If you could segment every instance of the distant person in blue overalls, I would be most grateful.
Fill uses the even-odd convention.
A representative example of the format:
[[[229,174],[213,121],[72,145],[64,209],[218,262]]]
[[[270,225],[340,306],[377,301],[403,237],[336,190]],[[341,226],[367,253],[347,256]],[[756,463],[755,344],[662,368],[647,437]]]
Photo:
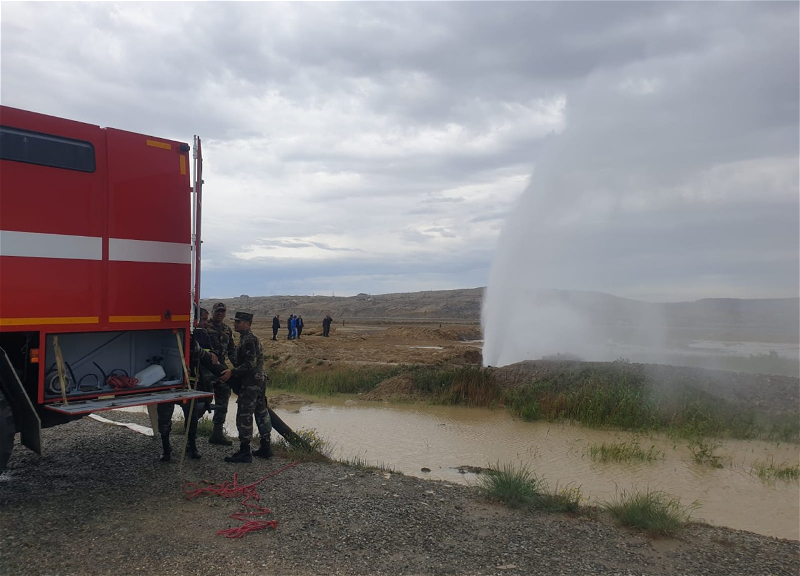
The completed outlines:
[[[293,315],[290,319],[290,339],[296,339],[297,337],[297,317]]]

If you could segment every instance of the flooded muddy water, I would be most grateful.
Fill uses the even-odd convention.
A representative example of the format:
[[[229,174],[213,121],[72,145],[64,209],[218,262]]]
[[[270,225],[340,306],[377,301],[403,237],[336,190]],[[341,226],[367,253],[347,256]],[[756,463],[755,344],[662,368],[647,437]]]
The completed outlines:
[[[458,466],[524,465],[554,488],[577,487],[591,504],[612,500],[619,490],[662,490],[678,498],[685,506],[697,501],[700,507],[691,516],[713,524],[789,539],[800,539],[800,494],[797,481],[763,482],[752,469],[758,462],[769,462],[784,466],[797,464],[800,459],[800,446],[793,444],[731,440],[722,441],[714,453],[722,457],[722,469],[695,463],[686,440],[674,440],[662,435],[643,435],[624,432],[592,430],[575,425],[525,422],[512,418],[506,411],[411,404],[389,404],[362,401],[352,398],[315,399],[311,405],[274,407],[277,414],[293,429],[313,429],[330,444],[333,458],[344,460],[356,459],[409,475],[469,484],[477,482],[475,474],[458,472]],[[660,452],[660,458],[650,463],[599,463],[590,458],[589,448],[595,445],[637,441],[645,452],[652,446]],[[226,425],[227,432],[235,438],[235,405],[232,400]]]

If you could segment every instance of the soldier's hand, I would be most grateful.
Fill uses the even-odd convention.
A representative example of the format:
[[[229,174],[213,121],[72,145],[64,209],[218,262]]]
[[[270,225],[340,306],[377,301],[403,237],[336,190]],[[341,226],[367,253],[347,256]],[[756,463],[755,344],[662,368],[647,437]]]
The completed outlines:
[[[222,372],[222,373],[219,378],[221,382],[226,382],[230,379],[232,374],[232,370],[231,369],[227,369]]]
[[[209,352],[209,353],[211,357],[212,364],[215,365],[219,364],[219,362],[218,358],[216,354],[212,352]]]

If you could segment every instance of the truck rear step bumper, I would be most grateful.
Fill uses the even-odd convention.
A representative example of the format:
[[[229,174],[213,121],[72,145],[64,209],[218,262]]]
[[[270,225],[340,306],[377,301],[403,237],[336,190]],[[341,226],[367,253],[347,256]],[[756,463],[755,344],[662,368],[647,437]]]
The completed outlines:
[[[57,412],[70,415],[80,415],[99,411],[178,401],[189,401],[193,398],[197,400],[209,398],[213,398],[213,392],[206,392],[182,389],[177,391],[156,392],[142,395],[128,395],[117,397],[77,402],[48,404],[44,408]]]

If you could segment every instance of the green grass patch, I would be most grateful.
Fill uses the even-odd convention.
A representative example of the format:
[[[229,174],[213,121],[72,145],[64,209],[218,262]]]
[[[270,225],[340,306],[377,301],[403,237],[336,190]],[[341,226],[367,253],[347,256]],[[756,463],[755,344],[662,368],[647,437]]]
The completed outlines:
[[[796,413],[794,414],[783,414],[773,419],[766,427],[765,439],[781,442],[797,442],[800,437],[800,419]]]
[[[653,535],[674,535],[684,528],[688,522],[692,512],[699,506],[695,503],[689,506],[682,506],[679,500],[661,491],[623,491],[618,493],[615,500],[604,504],[604,508],[622,525],[629,527],[643,530]]]
[[[514,415],[526,421],[546,420],[550,421],[569,420],[594,428],[665,432],[681,438],[726,437],[794,442],[800,441],[800,419],[796,414],[770,415],[758,414],[748,407],[713,396],[697,388],[678,382],[663,386],[653,393],[638,365],[622,361],[600,365],[576,365],[570,369],[535,380],[518,382],[512,389],[498,384],[493,371],[474,366],[430,365],[371,366],[343,367],[329,364],[318,358],[317,362],[306,360],[302,369],[291,369],[276,361],[269,367],[270,387],[320,396],[366,393],[388,378],[403,376],[412,382],[420,397],[432,403],[484,407],[504,406]]]
[[[512,508],[524,508],[532,510],[542,510],[550,512],[576,512],[580,509],[583,498],[579,488],[564,488],[551,493],[546,482],[539,478],[524,465],[518,468],[510,464],[498,465],[491,467],[478,478],[478,488],[482,495],[488,499],[501,502]]]
[[[199,418],[197,425],[197,436],[202,437],[210,437],[212,433],[213,429],[213,420],[210,418]]]
[[[405,366],[400,369],[400,373],[410,378],[418,390],[429,395],[433,403],[490,407],[502,402],[505,394],[488,371],[475,367]]]
[[[776,480],[789,481],[796,481],[800,480],[800,464],[789,465],[785,463],[776,466],[774,462],[771,458],[769,462],[755,462],[750,472],[755,472],[762,481],[772,481]]]
[[[340,460],[341,463],[349,467],[361,470],[379,471],[383,472],[396,473],[394,468],[383,463],[376,464],[372,464],[360,457],[354,457],[352,458]]]
[[[274,453],[283,458],[290,460],[300,460],[306,462],[331,462],[331,448],[328,442],[321,437],[315,429],[299,429],[294,432],[304,442],[300,443],[289,443],[284,438],[280,438],[272,444]]]
[[[650,446],[648,450],[643,449],[638,441],[629,442],[607,443],[594,443],[589,446],[588,453],[592,460],[602,462],[629,462],[633,461],[650,462],[664,458],[663,452],[654,446]]]
[[[591,427],[612,427],[628,429],[642,429],[654,427],[656,410],[645,391],[643,378],[623,366],[622,370],[606,370],[578,367],[567,373],[533,382],[526,386],[509,391],[506,398],[506,404],[510,410],[525,420],[574,420]]]
[[[669,432],[686,439],[701,436],[730,437],[744,439],[764,439],[797,442],[800,438],[800,419],[796,414],[784,415],[758,415],[750,408],[712,395],[694,387],[679,383],[661,387],[656,393],[650,389],[643,374],[634,366],[622,361],[600,366],[576,366],[559,374],[528,382],[506,392],[505,404],[512,413],[526,421],[545,420],[549,421],[572,420],[588,427]]]
[[[716,468],[723,468],[722,457],[716,454],[716,450],[721,447],[721,443],[714,439],[700,437],[696,437],[689,440],[688,446],[692,454],[695,461],[699,464],[707,465]]]
[[[333,368],[329,370],[321,370],[301,372],[293,370],[271,370],[270,375],[270,388],[289,390],[315,395],[326,396],[337,394],[354,394],[366,392],[372,389],[379,383],[397,373],[397,367],[358,367],[356,368]]]
[[[476,367],[445,367],[439,366],[405,365],[393,366],[337,367],[312,371],[280,369],[275,366],[270,371],[270,387],[315,395],[354,394],[368,392],[385,380],[400,375],[407,376],[421,393],[434,403],[477,406],[493,406],[503,401],[504,392],[488,372]]]

